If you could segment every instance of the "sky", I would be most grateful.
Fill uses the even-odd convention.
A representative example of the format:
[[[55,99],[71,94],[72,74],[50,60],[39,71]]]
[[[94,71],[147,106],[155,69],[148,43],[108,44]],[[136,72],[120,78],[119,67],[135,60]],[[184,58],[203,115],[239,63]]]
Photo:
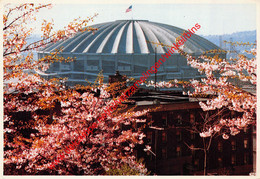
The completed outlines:
[[[168,24],[185,29],[188,29],[192,27],[198,22],[202,27],[198,33],[200,35],[215,35],[228,34],[241,31],[256,30],[256,6],[253,4],[136,4],[132,4],[132,12],[125,13],[126,9],[131,5],[129,2],[128,4],[54,4],[53,8],[40,11],[37,17],[37,21],[33,26],[40,27],[43,19],[49,20],[53,19],[55,24],[55,30],[60,29],[74,19],[79,17],[84,18],[91,16],[97,13],[99,14],[90,25],[99,23],[125,19],[139,19]],[[40,28],[38,28],[35,33],[40,33]]]
[[[203,27],[196,33],[199,35],[215,35],[228,34],[243,31],[256,30],[256,5],[250,2],[241,4],[238,3],[234,4],[207,4],[195,3],[191,4],[167,3],[157,3],[161,1],[157,1],[152,3],[141,3],[144,1],[121,3],[106,4],[102,3],[93,4],[94,0],[91,4],[85,3],[69,4],[59,1],[58,4],[54,4],[53,8],[40,11],[37,16],[37,21],[31,24],[31,26],[36,27],[35,33],[40,34],[40,29],[43,19],[49,20],[53,19],[55,26],[55,30],[61,29],[72,20],[79,17],[84,18],[91,16],[97,13],[99,14],[90,25],[106,22],[124,19],[139,19],[168,24],[185,29],[189,29],[197,23]],[[126,9],[131,5],[133,5],[132,12],[125,13]]]

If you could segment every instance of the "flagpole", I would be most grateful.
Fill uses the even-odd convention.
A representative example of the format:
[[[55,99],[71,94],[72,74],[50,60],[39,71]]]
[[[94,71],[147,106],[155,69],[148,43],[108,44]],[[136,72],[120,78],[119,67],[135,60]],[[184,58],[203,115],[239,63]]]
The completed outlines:
[[[133,19],[133,4],[132,7],[132,11],[131,9],[132,13],[132,21]]]

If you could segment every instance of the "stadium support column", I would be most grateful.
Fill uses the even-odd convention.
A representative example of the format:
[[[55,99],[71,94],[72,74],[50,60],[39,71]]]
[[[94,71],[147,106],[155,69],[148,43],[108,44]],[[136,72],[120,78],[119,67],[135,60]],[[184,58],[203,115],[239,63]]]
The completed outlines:
[[[118,54],[115,54],[114,59],[115,57],[114,61],[115,59],[115,71],[119,71],[118,66]],[[121,71],[121,73],[122,73],[122,72]]]
[[[135,69],[134,58],[134,53],[132,53],[131,56],[131,72],[132,74],[131,75],[132,77],[135,76],[135,71],[134,67]]]

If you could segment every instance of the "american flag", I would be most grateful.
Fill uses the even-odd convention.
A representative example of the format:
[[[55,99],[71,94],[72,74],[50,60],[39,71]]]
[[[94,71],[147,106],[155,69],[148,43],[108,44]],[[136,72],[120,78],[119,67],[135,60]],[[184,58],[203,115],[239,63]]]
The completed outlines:
[[[126,13],[131,11],[132,10],[132,6],[133,5],[129,6],[130,7],[126,9]]]

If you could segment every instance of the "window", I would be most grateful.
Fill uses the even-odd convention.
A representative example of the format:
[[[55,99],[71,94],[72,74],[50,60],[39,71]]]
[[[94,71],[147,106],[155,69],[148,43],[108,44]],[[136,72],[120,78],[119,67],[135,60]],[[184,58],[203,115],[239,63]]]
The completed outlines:
[[[181,156],[181,147],[179,146],[176,147],[176,152],[178,157]]]
[[[167,113],[162,113],[161,118],[162,116],[162,122],[163,126],[167,126]]]
[[[53,65],[50,66],[50,68],[52,68],[54,72],[60,71],[60,63],[56,62],[54,62]]]
[[[246,153],[244,155],[244,164],[249,164],[249,155],[250,154]]]
[[[196,154],[195,153],[194,147],[195,147],[193,144],[190,146],[192,155]]]
[[[147,120],[150,121],[152,120],[152,115],[153,114],[149,113],[147,115]]]
[[[86,70],[90,71],[94,71],[98,70],[98,66],[88,66],[87,65]]]
[[[152,131],[148,131],[147,133],[146,140],[147,138],[147,143],[150,144],[152,143]]]
[[[118,70],[121,71],[131,71],[131,66],[118,66]]]
[[[232,165],[236,165],[236,156],[234,155],[232,155],[231,160]]]
[[[163,131],[162,134],[162,142],[167,142],[167,135],[166,131]]]
[[[175,122],[175,120],[172,120],[174,115],[174,113],[173,112],[169,112],[167,117],[168,121],[167,119],[167,124],[169,128],[174,128]]]
[[[176,132],[176,139],[179,143],[182,139],[182,134],[178,129]]]
[[[223,148],[223,146],[221,142],[219,142],[218,145],[218,151],[220,151],[221,152]]]
[[[190,134],[191,139],[195,139],[195,133],[191,131]]]
[[[190,122],[192,125],[195,121],[195,117],[193,113],[191,113],[190,116]]]
[[[115,62],[113,61],[104,60],[103,59],[102,64],[103,73],[110,73],[114,74],[115,72]]]
[[[247,149],[248,147],[248,139],[244,139],[244,148]]]
[[[162,148],[162,158],[165,159],[167,158],[167,149],[166,148]]]
[[[196,159],[194,162],[195,167],[198,167],[199,165],[199,159]]]
[[[182,123],[182,117],[183,116],[179,115],[177,117],[177,122],[180,126]]]
[[[231,142],[232,148],[232,150],[236,150],[236,142],[234,141]]]
[[[65,64],[62,64],[62,62],[60,68],[61,66],[61,70],[70,70],[71,68],[70,69],[70,64],[69,63]]]
[[[219,167],[223,167],[223,165],[222,158],[220,157],[218,157],[218,165]]]

